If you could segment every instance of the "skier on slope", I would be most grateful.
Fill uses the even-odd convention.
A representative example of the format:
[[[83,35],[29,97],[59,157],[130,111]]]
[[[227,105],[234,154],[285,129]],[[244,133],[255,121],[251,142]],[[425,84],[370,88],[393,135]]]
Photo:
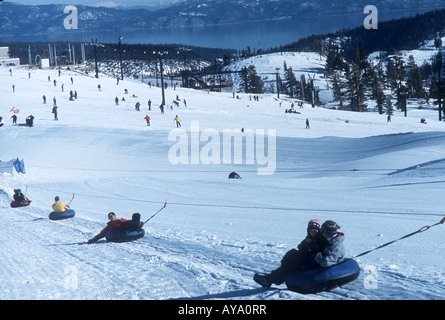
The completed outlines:
[[[303,265],[310,264],[314,256],[324,249],[326,242],[325,238],[321,235],[320,230],[321,225],[320,221],[316,219],[313,219],[309,221],[307,228],[307,236],[297,247],[297,249],[292,249],[287,252],[282,259],[280,267],[266,275],[255,274],[253,280],[265,288],[269,288],[273,284],[279,285],[283,283],[290,272],[300,269]]]
[[[177,114],[174,119],[175,122],[176,120],[176,127],[181,127],[180,120],[179,116]]]
[[[91,239],[87,241],[88,245],[96,242],[100,239],[105,238],[107,231],[114,229],[133,230],[140,231],[142,227],[142,223],[140,221],[140,213],[134,213],[131,220],[127,220],[123,218],[117,219],[116,215],[113,211],[108,214],[108,219],[110,220],[105,228],[101,232]]]
[[[147,115],[143,118],[146,120],[147,124],[147,126],[150,126],[150,119],[149,115]]]

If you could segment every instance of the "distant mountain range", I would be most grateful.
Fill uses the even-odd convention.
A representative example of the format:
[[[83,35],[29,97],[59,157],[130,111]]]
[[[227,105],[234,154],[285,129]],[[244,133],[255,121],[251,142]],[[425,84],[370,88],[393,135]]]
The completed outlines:
[[[349,0],[260,0],[187,0],[178,2],[173,0],[168,7],[163,7],[154,11],[146,9],[98,7],[76,5],[78,12],[78,30],[92,32],[154,28],[167,28],[190,27],[232,24],[238,24],[249,21],[257,21],[291,19],[306,16],[323,16],[352,14],[350,13],[362,14],[365,6],[371,4],[376,6],[380,12],[385,12],[409,10],[445,8],[445,1],[429,0],[358,0],[353,2]],[[64,19],[69,15],[64,12],[65,5],[43,5],[37,6],[23,5],[2,1],[0,5],[0,35],[9,35],[50,34],[64,31]],[[112,2],[107,6],[113,6]]]

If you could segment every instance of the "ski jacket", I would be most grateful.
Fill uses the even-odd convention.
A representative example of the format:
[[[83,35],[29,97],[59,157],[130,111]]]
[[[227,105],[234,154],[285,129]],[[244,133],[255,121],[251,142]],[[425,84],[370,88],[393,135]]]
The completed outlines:
[[[127,220],[123,218],[117,220],[108,222],[106,227],[94,238],[99,239],[105,237],[107,231],[113,229],[119,228],[123,222],[126,222]]]
[[[66,212],[64,211],[71,209],[62,202],[57,202],[52,205],[52,208],[55,213],[56,212]]]
[[[299,251],[303,251],[311,255],[315,255],[323,249],[325,241],[323,236],[319,233],[315,238],[312,238],[312,237],[308,235],[297,247]]]
[[[335,265],[343,260],[345,254],[345,250],[343,242],[345,237],[343,233],[338,233],[337,235],[331,238],[326,239],[327,241],[326,247],[320,252],[315,255],[315,260],[320,266],[325,267],[329,267]]]
[[[23,203],[27,201],[26,197],[22,194],[24,193],[15,193],[13,196],[14,201],[18,202],[19,203]]]

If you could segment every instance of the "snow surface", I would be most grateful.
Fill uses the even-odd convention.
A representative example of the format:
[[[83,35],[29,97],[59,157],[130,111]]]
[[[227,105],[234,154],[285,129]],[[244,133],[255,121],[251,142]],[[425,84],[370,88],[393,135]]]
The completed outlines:
[[[359,258],[359,263],[363,271],[357,280],[343,287],[314,295],[303,295],[286,290],[284,285],[268,290],[259,287],[252,279],[254,272],[266,273],[278,267],[281,257],[305,237],[307,221],[313,218],[335,220],[346,235],[345,243],[348,256],[353,256],[443,219],[443,188],[445,184],[445,123],[437,121],[437,110],[409,105],[408,118],[398,111],[388,123],[385,115],[340,111],[304,105],[299,114],[284,113],[293,101],[268,94],[260,95],[260,101],[251,101],[247,94],[240,94],[240,99],[233,99],[232,94],[168,88],[165,93],[168,107],[176,97],[187,100],[187,107],[181,104],[160,114],[161,90],[129,79],[116,84],[116,80],[103,76],[97,79],[64,69],[60,78],[55,70],[40,70],[17,67],[0,67],[0,112],[5,124],[0,130],[0,160],[7,161],[16,158],[24,159],[27,174],[0,174],[0,251],[0,299],[145,299],[156,300],[179,299],[313,300],[322,299],[442,299],[445,295],[443,226],[440,225]],[[216,132],[222,137],[222,130],[264,130],[267,137],[273,140],[272,129],[276,132],[276,171],[268,175],[260,175],[257,169],[265,166],[256,157],[254,163],[204,164],[172,164],[170,151],[179,142],[168,137],[176,132],[173,118],[177,114],[182,118],[182,130],[191,138],[190,128],[198,123],[201,132]],[[129,219],[132,213],[140,212],[144,221],[152,216],[166,201],[168,206],[145,225],[146,237],[130,243],[109,243],[103,240],[91,245],[85,243],[105,226],[108,212],[113,211],[120,217]],[[55,195],[67,204],[75,193],[71,206],[76,212],[75,218],[59,221],[49,221],[48,216]],[[33,202],[29,207],[13,209],[9,207],[14,188],[21,188]],[[59,120],[55,121],[51,112],[53,96],[57,99]],[[21,125],[29,114],[35,115],[34,128]],[[11,125],[12,107],[19,109],[18,125]],[[68,101],[70,89],[79,92],[77,101]],[[239,173],[243,179],[227,179],[231,170]],[[145,114],[150,114],[152,126],[147,127],[144,118]],[[127,98],[117,106],[113,102],[116,96]],[[147,110],[147,99],[154,101],[152,111]],[[58,81],[57,87],[47,80],[48,76]],[[141,112],[133,108],[138,100],[141,104]],[[305,119],[310,119],[310,129],[305,129]],[[199,148],[206,147],[209,140],[204,139]],[[47,104],[42,103],[42,94],[47,95]],[[419,123],[423,116],[428,124]]]

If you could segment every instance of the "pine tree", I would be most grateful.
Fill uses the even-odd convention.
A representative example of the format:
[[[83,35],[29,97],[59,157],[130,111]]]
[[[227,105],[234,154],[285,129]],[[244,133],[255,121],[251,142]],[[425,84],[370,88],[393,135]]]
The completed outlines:
[[[254,94],[264,93],[264,84],[261,78],[257,73],[255,68],[253,64],[248,67],[243,67],[241,71],[240,77],[241,77],[240,85],[240,89],[244,91],[246,93],[256,93]]]
[[[292,98],[296,96],[295,95],[298,89],[299,84],[293,72],[292,67],[287,68],[286,62],[284,62],[284,67],[285,73],[284,71],[285,82],[284,86],[286,89],[287,94],[291,96]]]
[[[363,78],[363,71],[361,68],[361,60],[359,51],[357,50],[354,60],[351,65],[350,71],[347,74],[347,97],[350,102],[349,106],[351,110],[360,112],[365,111],[366,107],[365,100]]]
[[[422,79],[422,75],[420,69],[415,62],[414,57],[411,55],[409,58],[407,66],[408,68],[408,75],[407,84],[409,91],[409,93],[410,97],[419,98],[424,98],[425,96],[425,92],[423,86]]]
[[[335,72],[332,77],[332,85],[333,89],[334,101],[339,101],[340,103],[340,108],[342,111],[344,107],[343,104],[346,94],[346,90],[347,86],[346,82],[342,79],[340,72]]]
[[[392,116],[394,111],[392,102],[390,98],[388,97],[387,96],[384,100],[384,106],[386,109],[386,114],[388,115],[388,119],[390,119]]]
[[[396,68],[393,60],[392,59],[388,59],[386,75],[388,85],[389,85],[392,91],[396,89],[397,85],[397,81]]]

